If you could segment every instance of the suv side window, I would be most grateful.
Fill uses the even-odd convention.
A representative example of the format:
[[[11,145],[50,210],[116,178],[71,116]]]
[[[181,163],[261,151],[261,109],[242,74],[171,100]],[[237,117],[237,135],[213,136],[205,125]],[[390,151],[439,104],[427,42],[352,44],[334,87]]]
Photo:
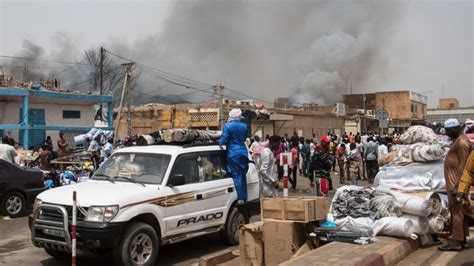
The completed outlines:
[[[201,182],[217,180],[228,177],[225,159],[225,153],[220,151],[213,151],[211,152],[205,152],[199,153],[197,159],[198,163],[199,177],[199,181]]]
[[[184,176],[185,180],[185,184],[188,184],[195,183],[199,182],[198,173],[198,167],[197,158],[196,154],[185,154],[187,155],[182,155],[178,157],[174,167],[172,171],[171,176],[177,175],[180,174]]]
[[[217,180],[230,177],[230,176],[227,172],[225,152],[219,151],[202,152],[182,155],[178,157],[170,176],[181,174],[185,177],[185,184],[197,183],[202,182]]]

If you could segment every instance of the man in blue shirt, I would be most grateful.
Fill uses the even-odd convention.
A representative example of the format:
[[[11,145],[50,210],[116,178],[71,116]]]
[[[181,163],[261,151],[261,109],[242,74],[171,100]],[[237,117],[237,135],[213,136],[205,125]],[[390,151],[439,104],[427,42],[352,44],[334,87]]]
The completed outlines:
[[[227,164],[228,172],[232,175],[238,198],[238,204],[244,204],[247,199],[247,189],[246,174],[248,170],[248,166],[249,160],[248,155],[248,151],[245,145],[245,140],[248,133],[246,124],[240,121],[242,113],[241,109],[234,109],[230,111],[228,122],[224,126],[222,134],[218,142],[220,146],[226,145],[227,153]]]

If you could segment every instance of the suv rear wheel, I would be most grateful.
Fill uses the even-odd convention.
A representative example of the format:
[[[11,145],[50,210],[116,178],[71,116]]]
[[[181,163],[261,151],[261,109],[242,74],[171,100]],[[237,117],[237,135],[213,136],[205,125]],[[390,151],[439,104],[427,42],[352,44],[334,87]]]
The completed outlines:
[[[241,208],[234,206],[230,210],[224,229],[220,232],[221,240],[228,245],[235,245],[239,244],[240,227],[247,223],[248,219],[246,213]]]
[[[133,222],[128,225],[125,230],[119,245],[114,250],[114,258],[117,265],[122,265],[126,266],[133,265],[156,265],[159,247],[159,240],[156,232],[154,228],[146,223],[138,222]]]

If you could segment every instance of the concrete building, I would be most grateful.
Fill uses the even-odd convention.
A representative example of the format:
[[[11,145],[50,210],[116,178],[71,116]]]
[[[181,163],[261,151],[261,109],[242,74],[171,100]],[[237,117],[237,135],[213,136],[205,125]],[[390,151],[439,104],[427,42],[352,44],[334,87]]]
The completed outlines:
[[[277,108],[286,109],[290,107],[290,103],[289,105],[290,99],[288,98],[278,98],[274,100],[274,108]]]
[[[275,134],[282,135],[286,134],[291,135],[295,132],[306,138],[310,138],[314,134],[318,137],[329,132],[341,133],[344,129],[344,117],[336,117],[336,107],[319,107],[318,110],[305,110],[305,108],[283,109],[276,108],[266,109],[258,105],[240,104],[227,101],[224,107],[224,115],[223,120],[226,121],[228,112],[234,108],[239,108],[243,110],[244,121],[249,125],[249,135],[258,135],[263,137]],[[158,130],[170,128],[183,128],[206,129],[216,130],[219,129],[219,117],[217,103],[212,102],[202,105],[164,105],[150,104],[138,107],[132,107],[131,112],[131,134],[147,134]],[[119,128],[119,136],[124,136],[128,135],[127,122],[125,118],[121,120]],[[118,127],[118,122],[114,121],[115,126]],[[116,114],[119,109],[114,109]],[[125,107],[123,112],[127,112]]]
[[[460,108],[459,101],[455,98],[443,98],[439,99],[439,109],[444,109],[442,110],[451,109],[458,109]]]
[[[412,125],[421,124],[426,124],[426,110],[427,96],[407,90],[405,91],[384,91],[372,93],[344,95],[343,100],[344,104],[350,108],[356,109],[358,114],[364,115],[364,97],[365,99],[365,105],[367,126],[368,130],[378,132],[379,128],[378,121],[374,120],[375,114],[378,110],[385,109],[389,115],[389,131],[403,131]],[[365,127],[363,124],[361,128]]]
[[[461,123],[466,121],[468,119],[474,120],[474,107],[464,107],[466,108],[446,109],[428,109],[427,114],[427,121],[430,123],[442,123],[448,119],[450,118],[454,118],[458,119]]]
[[[94,126],[95,114],[95,104],[102,102],[108,107],[109,114],[112,114],[113,100],[113,96],[86,95],[82,94],[57,92],[45,90],[33,90],[22,88],[0,88],[0,135],[8,135],[12,137],[26,148],[41,146],[47,136],[51,136],[54,140],[58,138],[58,131],[62,129],[71,144],[73,136],[89,131]],[[112,129],[113,116],[110,115],[108,119],[108,126],[103,129]],[[56,140],[52,143],[56,146]]]

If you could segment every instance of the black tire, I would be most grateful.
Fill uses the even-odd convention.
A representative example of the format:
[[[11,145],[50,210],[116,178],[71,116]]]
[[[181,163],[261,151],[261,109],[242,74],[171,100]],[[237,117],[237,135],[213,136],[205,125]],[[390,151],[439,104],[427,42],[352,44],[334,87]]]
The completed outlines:
[[[226,244],[231,246],[240,244],[239,243],[240,227],[247,223],[248,219],[245,211],[240,208],[234,206],[231,209],[228,216],[223,230],[220,231],[220,236],[222,241]]]
[[[153,227],[145,223],[139,222],[131,222],[125,229],[119,244],[114,250],[114,257],[116,265],[130,266],[135,265],[148,265],[152,266],[156,265],[159,248],[159,240],[157,233]],[[145,255],[144,261],[139,262],[139,254],[132,256],[132,248],[136,249],[138,253],[142,253],[142,257]],[[147,252],[144,248],[152,250]]]
[[[71,253],[65,252],[66,251],[61,251],[45,248],[44,248],[47,254],[56,259],[64,261],[72,259],[71,258]]]
[[[15,191],[14,192],[10,192],[6,194],[1,203],[1,213],[12,218],[18,217],[22,216],[25,212],[26,208],[26,201],[25,197],[19,192]]]

